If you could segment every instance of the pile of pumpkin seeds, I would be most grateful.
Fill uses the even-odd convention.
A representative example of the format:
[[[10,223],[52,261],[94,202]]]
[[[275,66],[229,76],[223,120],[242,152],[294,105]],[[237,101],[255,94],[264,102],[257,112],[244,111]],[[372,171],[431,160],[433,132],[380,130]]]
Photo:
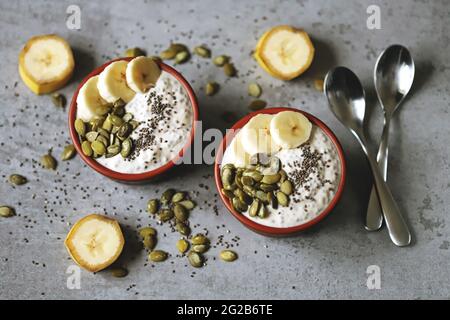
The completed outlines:
[[[163,60],[174,60],[176,65],[177,64],[181,64],[187,62],[190,58],[190,52],[187,46],[183,44],[179,43],[171,43],[169,47],[165,50],[160,53],[159,57]]]
[[[266,206],[271,205],[275,210],[279,205],[285,207],[289,206],[289,196],[294,192],[294,185],[288,178],[286,172],[282,169],[281,161],[276,157],[260,153],[252,156],[250,160],[251,165],[247,168],[240,167],[236,168],[233,164],[225,164],[221,169],[221,179],[223,186],[221,191],[230,201],[233,208],[237,211],[242,213],[248,211],[251,217],[267,218],[269,214]]]
[[[103,156],[110,158],[120,154],[123,158],[127,158],[131,154],[133,146],[133,142],[129,135],[138,127],[140,123],[133,119],[133,114],[125,112],[125,103],[121,98],[111,105],[109,112],[103,116],[96,117],[85,123],[82,119],[76,119],[75,124],[75,129],[79,136],[81,143],[82,150],[85,155],[93,158],[97,158]]]

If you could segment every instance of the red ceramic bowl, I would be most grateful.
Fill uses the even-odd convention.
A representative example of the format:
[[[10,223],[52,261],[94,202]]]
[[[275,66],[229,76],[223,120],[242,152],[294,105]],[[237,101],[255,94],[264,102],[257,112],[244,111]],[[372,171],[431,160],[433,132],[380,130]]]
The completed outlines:
[[[159,65],[162,70],[169,73],[177,79],[183,86],[187,93],[191,103],[193,111],[193,121],[189,139],[176,157],[162,166],[153,170],[146,172],[137,174],[121,173],[112,170],[101,165],[93,159],[84,155],[81,149],[81,145],[77,134],[74,127],[74,123],[76,119],[77,109],[77,105],[76,101],[80,89],[88,79],[99,74],[112,62],[120,60],[130,61],[133,58],[120,58],[106,63],[92,71],[80,84],[76,90],[72,98],[69,111],[69,129],[71,138],[78,153],[85,163],[99,173],[109,178],[123,182],[130,183],[136,183],[145,182],[155,178],[173,167],[176,161],[180,159],[193,142],[195,134],[195,123],[198,119],[198,103],[194,92],[190,85],[180,73],[171,67],[159,61]]]
[[[344,155],[342,148],[338,140],[332,131],[321,121],[317,118],[306,112],[291,108],[270,108],[254,112],[247,115],[237,122],[226,135],[219,146],[214,167],[216,185],[220,196],[225,205],[232,215],[248,228],[253,231],[268,236],[285,236],[292,235],[309,228],[316,224],[327,216],[337,204],[342,194],[344,188],[346,172],[346,167]],[[334,197],[327,207],[315,218],[305,223],[296,226],[283,228],[273,227],[262,225],[255,222],[233,209],[230,201],[221,193],[222,185],[220,177],[220,164],[225,150],[231,142],[235,134],[254,116],[261,113],[266,114],[275,114],[282,111],[293,111],[301,113],[307,117],[310,121],[321,129],[331,140],[335,146],[340,160],[341,168],[341,175],[337,191]]]

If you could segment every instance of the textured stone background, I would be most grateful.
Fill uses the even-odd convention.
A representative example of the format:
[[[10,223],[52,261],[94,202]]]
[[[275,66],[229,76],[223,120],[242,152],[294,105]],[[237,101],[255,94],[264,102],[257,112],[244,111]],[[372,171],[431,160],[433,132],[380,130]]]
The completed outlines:
[[[450,294],[449,271],[450,246],[448,209],[449,205],[449,127],[448,122],[450,66],[448,60],[450,28],[448,24],[449,8],[447,1],[182,1],[122,1],[107,2],[79,1],[1,1],[0,6],[1,51],[0,68],[0,176],[0,203],[15,206],[18,216],[0,220],[0,298],[109,298],[131,299],[142,298],[269,298],[282,299],[305,298],[448,298]],[[326,220],[302,235],[287,239],[270,239],[250,232],[237,222],[217,199],[210,166],[199,165],[179,168],[164,180],[143,186],[130,186],[113,182],[88,169],[78,157],[69,162],[59,163],[56,173],[41,169],[35,161],[51,147],[57,157],[68,140],[67,111],[55,110],[48,96],[35,96],[20,81],[17,70],[17,56],[24,42],[32,35],[55,32],[68,39],[75,51],[77,66],[73,80],[62,91],[69,99],[80,80],[91,70],[111,58],[119,56],[127,46],[140,46],[151,52],[158,52],[172,41],[179,41],[192,46],[205,43],[217,54],[230,54],[239,70],[239,78],[226,80],[221,71],[207,61],[196,58],[178,68],[192,84],[198,95],[202,117],[206,127],[227,128],[221,116],[224,111],[234,111],[239,118],[247,112],[246,83],[257,80],[264,89],[263,98],[273,106],[293,106],[310,112],[327,122],[341,140],[348,160],[348,181],[342,201]],[[412,94],[402,107],[393,124],[390,159],[389,184],[413,232],[414,244],[407,248],[397,248],[390,241],[386,230],[369,234],[362,226],[370,187],[370,175],[363,154],[353,138],[328,111],[324,97],[312,87],[313,81],[335,65],[350,66],[363,80],[368,92],[372,141],[376,141],[380,134],[380,108],[373,98],[372,71],[377,55],[392,42],[408,46],[416,60],[417,74]],[[185,265],[187,260],[175,257],[155,266],[145,265],[145,253],[136,249],[135,229],[142,224],[154,223],[143,211],[147,200],[169,185],[196,191],[200,205],[192,215],[192,222],[199,225],[195,230],[208,229],[214,242],[223,233],[227,241],[239,236],[237,251],[241,258],[231,265],[212,260],[220,248],[210,250],[208,266],[197,271]],[[95,275],[82,271],[81,290],[66,289],[66,270],[72,263],[63,247],[63,240],[72,223],[85,214],[104,211],[120,220],[127,234],[128,248],[120,262],[131,271],[125,279],[115,279],[107,271]],[[306,29],[315,41],[317,56],[311,69],[298,80],[286,83],[271,78],[258,68],[250,55],[258,37],[267,28],[277,24],[292,24]],[[381,7],[382,30],[366,29],[366,8],[373,2]],[[81,8],[81,31],[66,29],[66,7],[77,3]],[[367,290],[366,267],[374,264],[381,267],[382,290]],[[174,243],[178,236],[160,226],[160,247],[175,254]],[[201,88],[209,79],[222,83],[222,89],[216,97],[205,97]],[[30,178],[28,184],[15,188],[7,183],[7,175],[16,171]],[[218,215],[211,209],[216,203],[218,207]]]

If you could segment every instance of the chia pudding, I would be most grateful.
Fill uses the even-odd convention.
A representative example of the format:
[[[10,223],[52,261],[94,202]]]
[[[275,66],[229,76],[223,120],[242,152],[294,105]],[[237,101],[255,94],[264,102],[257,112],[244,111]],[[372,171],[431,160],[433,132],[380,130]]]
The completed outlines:
[[[279,158],[282,168],[294,187],[288,205],[274,207],[267,205],[268,216],[264,218],[249,215],[250,208],[241,213],[258,224],[273,227],[283,228],[297,226],[306,223],[319,215],[329,205],[337,191],[341,175],[341,163],[335,145],[328,136],[317,126],[312,123],[309,139],[296,148],[282,148],[270,155]],[[229,147],[224,152],[221,167],[230,163],[242,168],[242,164],[236,164],[236,151]],[[229,146],[236,145],[235,139],[241,135],[240,131],[231,142]],[[252,164],[247,164],[245,168],[252,168]]]

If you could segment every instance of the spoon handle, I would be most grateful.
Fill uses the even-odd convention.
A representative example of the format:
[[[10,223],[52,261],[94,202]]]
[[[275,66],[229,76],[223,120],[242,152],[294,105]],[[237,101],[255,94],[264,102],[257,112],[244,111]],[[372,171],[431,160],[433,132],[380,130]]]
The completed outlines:
[[[367,210],[365,226],[368,231],[375,231],[381,228],[383,220],[382,211],[380,205],[380,201],[378,195],[376,191],[375,186],[372,186]],[[382,133],[381,141],[379,147],[377,157],[378,165],[383,177],[384,181],[387,181],[388,153],[388,143],[390,123],[390,115],[385,115],[384,125]]]
[[[406,246],[410,244],[411,240],[411,235],[407,226],[393,197],[387,184],[384,180],[375,158],[369,149],[366,148],[367,144],[364,137],[357,137],[367,157],[373,174],[376,190],[379,198],[381,207],[391,239],[396,246]]]

